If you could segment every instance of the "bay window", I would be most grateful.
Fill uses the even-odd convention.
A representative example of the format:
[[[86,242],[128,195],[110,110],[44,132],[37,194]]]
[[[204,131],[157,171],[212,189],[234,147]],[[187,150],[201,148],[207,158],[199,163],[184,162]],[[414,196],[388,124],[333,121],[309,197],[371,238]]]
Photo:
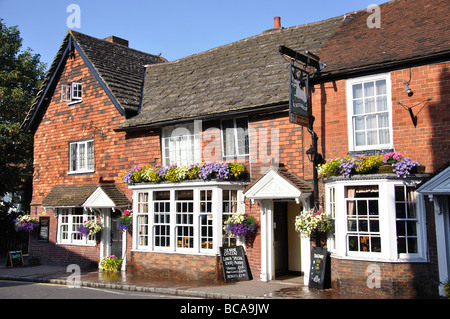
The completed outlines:
[[[335,216],[335,232],[330,247],[337,258],[351,258],[386,261],[423,261],[427,259],[426,243],[425,209],[422,195],[418,195],[414,190],[419,180],[407,179],[400,179],[395,177],[382,179],[350,179],[343,177],[330,177],[326,182],[325,188],[326,194],[326,207]]]
[[[168,184],[146,185],[138,185],[132,186],[134,193],[135,213],[135,220],[133,224],[137,235],[133,244],[133,249],[145,251],[177,252],[184,253],[218,254],[220,245],[236,245],[236,239],[226,237],[223,233],[223,221],[234,213],[241,212],[245,209],[244,205],[240,204],[243,200],[242,192],[245,185],[240,182],[233,183],[218,181],[194,182],[174,187]]]

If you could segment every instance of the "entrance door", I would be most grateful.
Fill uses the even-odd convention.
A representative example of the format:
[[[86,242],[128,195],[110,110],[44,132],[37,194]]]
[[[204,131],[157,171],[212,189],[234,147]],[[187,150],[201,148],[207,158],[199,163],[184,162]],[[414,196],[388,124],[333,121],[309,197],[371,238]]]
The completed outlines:
[[[274,259],[275,277],[281,276],[288,273],[288,238],[287,215],[287,202],[273,202],[273,222],[274,244]]]
[[[111,212],[111,216],[110,237],[110,254],[120,258],[122,257],[122,236],[123,234],[121,230],[116,227],[116,224],[117,218],[121,216],[121,215],[119,211],[114,211],[116,212]]]

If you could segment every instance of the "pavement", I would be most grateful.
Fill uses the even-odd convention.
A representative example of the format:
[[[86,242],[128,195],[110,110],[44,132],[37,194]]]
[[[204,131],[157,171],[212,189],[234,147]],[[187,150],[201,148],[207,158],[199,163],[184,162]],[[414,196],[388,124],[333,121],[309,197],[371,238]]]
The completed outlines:
[[[361,299],[361,295],[343,295],[332,289],[319,289],[311,288],[303,284],[303,277],[285,277],[267,282],[262,282],[257,280],[243,281],[232,283],[215,283],[204,281],[194,281],[160,280],[141,276],[137,274],[125,271],[116,273],[109,272],[98,269],[79,270],[79,279],[74,283],[75,275],[67,266],[55,265],[47,265],[27,266],[26,262],[24,267],[6,267],[5,259],[0,257],[0,280],[9,280],[68,285],[74,284],[93,288],[116,289],[181,296],[188,298],[233,299]],[[372,299],[365,296],[364,299]]]

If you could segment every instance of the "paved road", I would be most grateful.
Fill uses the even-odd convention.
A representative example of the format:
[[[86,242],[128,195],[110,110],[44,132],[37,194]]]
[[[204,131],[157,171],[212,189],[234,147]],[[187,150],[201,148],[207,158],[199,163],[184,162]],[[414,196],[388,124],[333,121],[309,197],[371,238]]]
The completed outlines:
[[[25,282],[4,280],[0,280],[0,299],[159,299],[178,298],[175,296],[156,294],[142,292],[119,290],[105,289],[85,287],[75,288],[70,288],[65,285]]]

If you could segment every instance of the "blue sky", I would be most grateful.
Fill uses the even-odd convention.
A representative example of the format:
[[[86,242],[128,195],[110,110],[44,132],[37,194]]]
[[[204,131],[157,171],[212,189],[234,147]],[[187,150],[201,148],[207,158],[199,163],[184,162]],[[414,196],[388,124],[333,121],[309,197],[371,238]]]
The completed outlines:
[[[163,57],[170,61],[208,50],[215,47],[253,36],[273,27],[273,18],[280,15],[282,27],[289,27],[322,20],[350,12],[365,9],[370,5],[384,3],[388,0],[317,0],[313,1],[297,0],[228,0],[224,1],[210,0],[170,0],[160,1],[150,0],[106,1],[94,0],[0,0],[0,17],[8,27],[18,25],[23,41],[23,49],[30,47],[34,53],[41,54],[41,61],[50,65],[68,29],[67,18],[73,13],[66,10],[70,4],[77,4],[81,10],[80,19],[82,28],[72,28],[73,30],[99,38],[103,38],[113,35],[129,40],[130,47],[149,53],[156,54],[162,53]]]

